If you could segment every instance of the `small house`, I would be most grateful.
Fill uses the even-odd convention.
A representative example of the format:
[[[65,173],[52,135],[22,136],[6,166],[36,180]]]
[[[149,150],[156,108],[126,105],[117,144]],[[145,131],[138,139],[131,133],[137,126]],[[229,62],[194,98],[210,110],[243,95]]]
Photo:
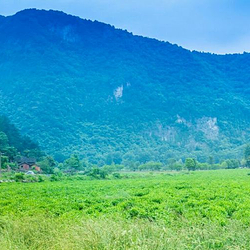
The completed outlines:
[[[32,169],[35,169],[36,171],[40,171],[40,167],[36,164],[36,159],[34,158],[23,157],[19,157],[16,159],[19,169],[23,171],[28,171]]]

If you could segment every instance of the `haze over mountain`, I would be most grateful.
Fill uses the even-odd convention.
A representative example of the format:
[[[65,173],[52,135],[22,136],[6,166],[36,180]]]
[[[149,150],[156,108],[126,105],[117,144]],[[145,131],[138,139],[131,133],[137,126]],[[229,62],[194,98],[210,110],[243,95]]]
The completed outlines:
[[[172,44],[138,36],[103,23],[84,20],[61,12],[30,9],[19,12],[13,16],[0,18],[0,111],[8,116],[13,123],[24,133],[39,142],[43,149],[52,154],[59,160],[75,152],[95,163],[101,164],[111,162],[119,163],[123,160],[145,162],[149,160],[165,161],[169,157],[179,158],[189,156],[197,156],[200,161],[205,161],[211,154],[216,158],[235,158],[241,154],[242,145],[249,141],[250,133],[250,70],[250,54],[219,55],[189,51]]]

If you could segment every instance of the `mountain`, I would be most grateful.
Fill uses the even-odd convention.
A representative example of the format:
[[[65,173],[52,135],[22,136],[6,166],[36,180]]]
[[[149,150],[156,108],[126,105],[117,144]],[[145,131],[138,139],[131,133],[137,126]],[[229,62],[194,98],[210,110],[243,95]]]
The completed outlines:
[[[61,12],[30,9],[0,19],[0,112],[8,116],[23,133],[28,134],[41,145],[44,150],[60,160],[76,152],[93,163],[100,164],[113,162],[117,163],[135,161],[145,162],[151,160],[163,162],[172,157],[178,159],[193,155],[203,162],[210,156],[214,156],[215,160],[240,157],[242,153],[242,146],[250,140],[250,54],[219,55],[190,51],[169,43],[134,35],[128,32],[100,22],[81,19]]]

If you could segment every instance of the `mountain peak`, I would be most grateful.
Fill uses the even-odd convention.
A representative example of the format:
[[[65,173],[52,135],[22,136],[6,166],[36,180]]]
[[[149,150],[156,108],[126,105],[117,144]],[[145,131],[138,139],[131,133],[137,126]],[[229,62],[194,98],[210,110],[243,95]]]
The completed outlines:
[[[8,22],[5,22],[5,25],[2,25],[0,32],[7,35],[8,33],[12,38],[19,39],[20,43],[25,43],[33,41],[37,42],[38,40],[47,42],[52,40],[57,40],[57,42],[63,41],[64,42],[82,42],[90,40],[95,37],[96,42],[104,37],[108,38],[109,37],[115,35],[115,33],[119,33],[127,34],[127,32],[119,30],[115,32],[115,28],[110,25],[102,23],[97,21],[93,21],[79,18],[75,16],[69,15],[61,11],[49,10],[27,9],[15,13],[15,15],[7,17]]]
[[[75,20],[73,21],[80,20],[85,20],[78,17],[67,14],[61,11],[53,10],[49,10],[30,8],[32,9],[25,9],[16,13],[16,14],[11,17],[17,18],[22,17],[20,18],[30,19],[28,18],[37,19],[41,19],[45,22],[54,20],[58,20],[59,22],[66,21],[66,20],[69,21]]]
[[[51,10],[53,9],[47,10],[43,9],[31,8],[27,8],[29,9],[24,9],[20,11],[19,11],[14,15],[30,15],[37,14],[35,15],[44,14],[59,14],[67,16],[71,16],[71,15],[64,13],[66,12],[55,10]]]
[[[66,22],[70,22],[74,24],[81,22],[84,23],[82,22],[101,23],[97,21],[93,21],[78,17],[78,16],[71,15],[66,13],[62,11],[54,10],[48,10],[32,8],[30,9],[25,9],[18,12],[14,15],[12,17],[20,17],[28,18],[33,17],[31,18],[41,19],[45,22],[50,21],[57,21],[62,23],[63,24]]]

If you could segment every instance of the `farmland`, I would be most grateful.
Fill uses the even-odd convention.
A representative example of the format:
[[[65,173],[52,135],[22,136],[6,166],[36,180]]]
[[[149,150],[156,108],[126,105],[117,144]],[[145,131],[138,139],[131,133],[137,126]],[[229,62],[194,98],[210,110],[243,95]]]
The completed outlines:
[[[249,170],[245,169],[232,170],[201,171],[191,172],[133,173],[126,174],[126,178],[105,180],[83,180],[77,177],[67,179],[62,181],[34,183],[0,183],[0,241],[1,249],[249,249],[250,243],[250,179]]]

